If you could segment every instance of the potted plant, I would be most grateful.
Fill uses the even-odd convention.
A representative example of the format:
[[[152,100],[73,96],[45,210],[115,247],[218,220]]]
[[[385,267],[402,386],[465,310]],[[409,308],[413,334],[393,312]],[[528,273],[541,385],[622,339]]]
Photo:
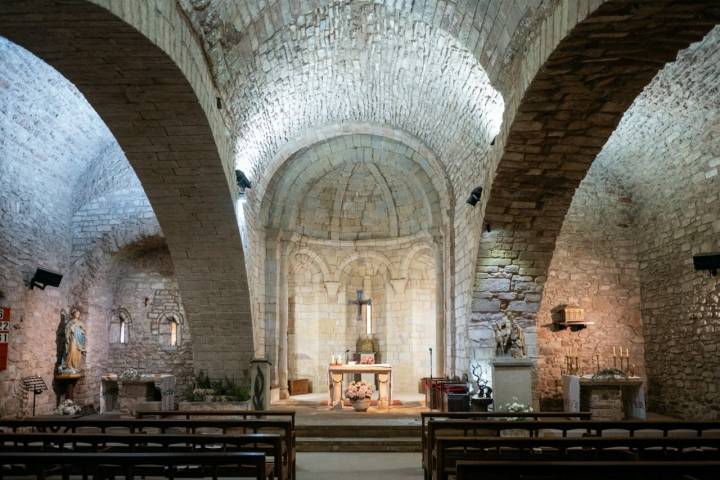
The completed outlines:
[[[345,397],[349,399],[355,411],[366,412],[370,405],[370,399],[374,391],[374,387],[363,381],[352,382],[345,391]]]

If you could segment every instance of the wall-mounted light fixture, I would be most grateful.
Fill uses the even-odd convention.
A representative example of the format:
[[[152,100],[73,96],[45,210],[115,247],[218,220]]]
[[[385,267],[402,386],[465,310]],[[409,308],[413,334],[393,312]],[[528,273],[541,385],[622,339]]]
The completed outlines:
[[[699,254],[693,256],[693,263],[695,270],[708,270],[711,276],[716,276],[718,271],[720,268],[720,253],[707,253],[705,254]]]
[[[470,195],[466,201],[466,203],[474,207],[477,204],[481,197],[482,193],[482,187],[479,187],[479,186],[472,190],[472,191]]]
[[[44,290],[46,286],[58,287],[64,275],[49,271],[42,268],[37,268],[36,271],[30,281],[29,284],[30,290],[37,286],[40,289]]]
[[[236,181],[238,186],[240,190],[240,194],[244,196],[245,189],[249,189],[252,185],[250,181],[244,173],[240,170],[236,170]]]

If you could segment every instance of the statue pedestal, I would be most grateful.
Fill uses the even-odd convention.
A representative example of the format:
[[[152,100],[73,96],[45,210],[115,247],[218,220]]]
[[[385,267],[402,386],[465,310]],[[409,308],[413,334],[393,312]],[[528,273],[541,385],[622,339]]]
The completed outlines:
[[[532,371],[534,364],[532,360],[525,358],[518,359],[510,357],[506,358],[501,357],[494,359],[493,363],[492,384],[495,410],[498,411],[506,404],[515,401],[528,406],[532,406]]]
[[[64,374],[56,374],[54,378],[57,386],[57,390],[59,401],[61,402],[68,399],[74,401],[74,393],[75,387],[78,381],[85,376],[81,373],[66,373]]]

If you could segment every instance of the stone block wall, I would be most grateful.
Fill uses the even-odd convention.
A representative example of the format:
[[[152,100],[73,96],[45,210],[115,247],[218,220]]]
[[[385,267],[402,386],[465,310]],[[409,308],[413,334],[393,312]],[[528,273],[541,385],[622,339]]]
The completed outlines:
[[[630,362],[636,375],[644,376],[644,343],[640,311],[639,265],[633,232],[632,199],[619,180],[611,176],[601,164],[592,167],[576,192],[557,240],[537,316],[537,345],[538,355],[535,392],[537,401],[542,409],[562,409],[562,390],[561,375],[565,367],[565,355],[578,356],[581,373],[595,373],[597,354],[602,368],[613,367],[612,354],[613,347],[629,348]],[[577,305],[584,309],[586,321],[594,323],[580,332],[551,331],[552,309],[564,304]]]
[[[327,366],[333,354],[345,355],[345,350],[355,351],[358,338],[366,332],[366,320],[357,321],[357,306],[348,303],[356,298],[356,290],[363,290],[365,297],[372,299],[372,329],[378,342],[377,362],[390,363],[393,367],[393,387],[395,392],[416,392],[420,377],[429,375],[429,347],[436,351],[437,303],[437,276],[433,247],[426,243],[397,241],[384,247],[356,246],[305,245],[289,255],[288,302],[289,378],[310,378],[314,391],[328,391]]]
[[[720,101],[716,94],[718,78],[717,66],[720,62],[720,28],[716,27],[701,41],[680,52],[676,61],[669,63],[635,101],[595,162],[624,180],[626,190],[632,194],[633,226],[638,258],[646,368],[648,377],[648,402],[651,410],[684,418],[709,420],[720,418],[720,332],[720,280],[706,272],[694,272],[692,258],[695,254],[720,251]]]
[[[178,397],[186,385],[192,382],[194,376],[192,358],[192,339],[189,323],[186,319],[174,273],[172,262],[166,247],[162,244],[156,247],[118,258],[108,283],[113,287],[112,308],[104,311],[104,320],[108,333],[105,337],[107,354],[103,366],[105,373],[120,373],[129,367],[145,374],[175,374]],[[128,342],[123,344],[109,327],[112,322],[117,320],[122,310],[127,326]],[[172,346],[169,341],[169,322],[172,317],[178,322],[178,345]]]
[[[128,244],[148,236],[161,235],[157,221],[137,178],[110,132],[75,87],[48,65],[16,45],[0,38],[0,82],[3,108],[0,112],[0,230],[0,303],[12,308],[13,324],[9,348],[9,369],[0,372],[0,415],[21,415],[30,413],[29,397],[20,395],[20,378],[30,375],[40,375],[51,389],[38,397],[37,414],[50,413],[57,401],[53,383],[57,354],[56,338],[60,323],[60,311],[78,305],[88,334],[88,351],[85,361],[85,377],[79,381],[75,390],[75,399],[82,404],[98,404],[99,376],[105,370],[108,356],[107,338],[114,292],[110,277],[114,254]],[[38,266],[64,274],[60,288],[28,289],[25,284]],[[174,277],[170,273],[152,283],[159,291],[177,292]],[[158,259],[168,272],[166,250]]]

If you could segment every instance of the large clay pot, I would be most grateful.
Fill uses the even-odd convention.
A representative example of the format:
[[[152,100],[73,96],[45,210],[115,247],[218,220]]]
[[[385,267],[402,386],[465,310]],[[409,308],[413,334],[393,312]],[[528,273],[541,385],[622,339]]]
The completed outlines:
[[[366,412],[370,405],[370,399],[368,398],[363,398],[365,399],[352,400],[351,403],[355,411],[362,412]]]

